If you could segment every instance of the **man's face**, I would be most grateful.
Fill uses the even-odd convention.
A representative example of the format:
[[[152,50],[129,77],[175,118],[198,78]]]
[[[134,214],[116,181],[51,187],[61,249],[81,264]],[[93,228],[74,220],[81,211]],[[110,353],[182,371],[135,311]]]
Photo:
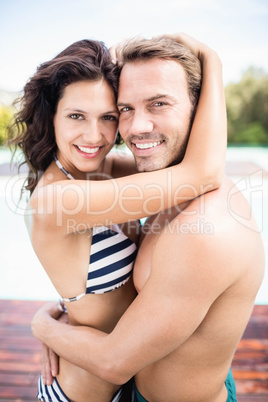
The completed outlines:
[[[120,112],[119,131],[127,145],[133,153],[135,158],[138,171],[151,171],[160,169],[181,161],[184,154],[189,132],[192,108],[189,96],[186,77],[182,65],[172,60],[153,59],[153,60],[128,63],[123,67],[120,78],[118,106]]]

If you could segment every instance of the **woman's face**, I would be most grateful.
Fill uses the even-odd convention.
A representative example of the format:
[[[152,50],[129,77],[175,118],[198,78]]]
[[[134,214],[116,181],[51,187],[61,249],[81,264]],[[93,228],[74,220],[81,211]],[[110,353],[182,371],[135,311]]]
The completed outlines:
[[[102,162],[107,154],[114,145],[118,127],[118,112],[113,91],[105,81],[80,81],[69,85],[64,89],[63,96],[59,101],[56,113],[54,117],[54,122],[55,136],[58,149],[57,156],[60,161],[66,170],[78,179],[86,178],[86,173],[91,172],[100,172],[102,169]]]

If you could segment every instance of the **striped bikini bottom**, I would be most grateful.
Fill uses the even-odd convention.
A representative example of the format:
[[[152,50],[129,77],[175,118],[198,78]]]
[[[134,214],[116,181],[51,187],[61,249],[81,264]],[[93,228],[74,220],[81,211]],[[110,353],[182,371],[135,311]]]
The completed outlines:
[[[37,397],[40,401],[47,402],[72,402],[65,394],[63,390],[61,388],[56,378],[54,378],[52,385],[44,385],[42,381],[42,377],[40,375],[38,383],[38,390]],[[118,402],[122,393],[122,388],[120,388],[116,393],[112,399],[111,402]]]

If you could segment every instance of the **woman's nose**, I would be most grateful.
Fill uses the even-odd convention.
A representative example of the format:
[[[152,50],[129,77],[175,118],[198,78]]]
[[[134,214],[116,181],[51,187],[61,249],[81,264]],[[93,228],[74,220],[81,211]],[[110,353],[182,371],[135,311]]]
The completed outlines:
[[[83,134],[88,142],[97,143],[102,137],[101,130],[97,121],[89,121],[91,122],[87,122],[86,126],[84,127]]]

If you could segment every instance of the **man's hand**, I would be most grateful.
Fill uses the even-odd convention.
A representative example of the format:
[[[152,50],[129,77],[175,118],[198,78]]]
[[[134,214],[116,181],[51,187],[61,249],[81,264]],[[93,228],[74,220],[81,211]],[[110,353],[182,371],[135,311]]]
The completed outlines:
[[[39,309],[33,318],[31,325],[33,335],[38,339],[38,335],[42,330],[42,326],[45,325],[46,319],[50,317],[56,319],[61,322],[68,323],[68,315],[62,312],[62,309],[60,308],[58,303],[49,303]],[[58,356],[53,350],[49,348],[44,344],[42,344],[42,357],[41,368],[42,378],[44,385],[51,385],[53,381],[53,377],[57,376],[59,369],[59,365]]]

